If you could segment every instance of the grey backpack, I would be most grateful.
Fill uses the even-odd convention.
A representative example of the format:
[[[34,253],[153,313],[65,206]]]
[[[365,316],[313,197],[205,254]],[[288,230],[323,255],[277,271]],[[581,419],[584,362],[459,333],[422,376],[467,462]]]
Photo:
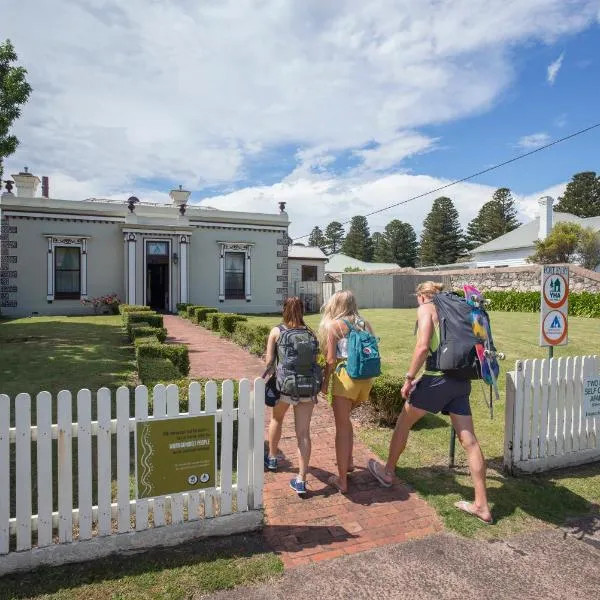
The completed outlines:
[[[320,389],[322,381],[322,370],[317,361],[319,350],[318,342],[313,332],[307,328],[289,329],[280,324],[280,334],[277,344],[277,363],[276,374],[277,388],[281,393],[295,399],[316,396]]]

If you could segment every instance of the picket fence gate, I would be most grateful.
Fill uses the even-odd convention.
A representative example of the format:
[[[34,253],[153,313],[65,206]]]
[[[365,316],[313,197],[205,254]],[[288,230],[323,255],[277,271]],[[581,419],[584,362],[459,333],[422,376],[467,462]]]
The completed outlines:
[[[130,390],[125,387],[119,388],[113,398],[109,389],[101,388],[96,394],[97,420],[92,421],[93,392],[84,388],[76,394],[77,421],[72,418],[72,393],[60,391],[56,398],[56,423],[52,423],[53,399],[49,392],[40,392],[35,399],[36,425],[31,425],[32,402],[29,394],[17,394],[14,403],[15,427],[10,427],[11,403],[7,395],[0,394],[0,575],[45,564],[58,564],[95,558],[116,552],[176,544],[200,537],[231,534],[256,529],[262,525],[263,479],[264,381],[239,380],[238,407],[234,409],[234,384],[230,379],[221,383],[222,405],[217,410],[217,384],[211,381],[202,386],[197,382],[189,384],[189,413],[180,413],[177,385],[157,385],[152,389],[153,411],[149,415],[148,388],[139,385],[134,392],[135,414],[130,416]],[[136,422],[171,417],[215,415],[221,431],[219,485],[214,488],[140,500],[130,499],[130,476],[134,475],[134,433]],[[37,514],[32,514],[32,444],[36,446]],[[77,507],[73,503],[74,455],[77,468]],[[234,443],[233,422],[237,421],[237,457],[233,456]],[[116,473],[113,473],[111,451],[116,445]],[[97,481],[97,503],[93,505],[93,481]],[[53,510],[53,489],[58,492],[57,510]],[[53,479],[53,456],[55,452],[57,477]],[[116,502],[112,502],[113,479],[116,483]],[[236,462],[236,484],[233,480],[233,458]],[[11,489],[11,467],[16,485]]]
[[[597,355],[517,361],[513,372],[507,373],[505,427],[504,466],[510,472],[534,473],[552,469],[583,464],[600,459],[600,417],[585,417],[583,394],[584,379],[600,374],[600,361]]]

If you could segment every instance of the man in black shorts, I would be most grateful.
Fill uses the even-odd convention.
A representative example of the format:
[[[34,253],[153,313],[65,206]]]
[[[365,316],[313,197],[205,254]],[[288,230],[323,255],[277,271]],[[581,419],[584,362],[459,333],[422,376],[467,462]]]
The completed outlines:
[[[437,351],[439,344],[439,329],[437,312],[431,298],[443,289],[443,285],[432,282],[423,282],[417,287],[418,313],[418,334],[414,352],[401,394],[407,400],[398,419],[390,444],[387,463],[384,465],[374,460],[370,460],[368,466],[371,473],[383,486],[390,487],[393,482],[393,476],[398,459],[405,448],[410,430],[426,413],[439,414],[449,414],[458,438],[466,453],[475,492],[475,499],[473,503],[461,501],[454,504],[457,508],[474,516],[486,524],[494,523],[488,503],[485,480],[486,470],[484,458],[474,431],[469,399],[471,388],[470,382],[451,378],[441,372],[425,370],[419,381],[415,378],[425,363],[428,356]]]

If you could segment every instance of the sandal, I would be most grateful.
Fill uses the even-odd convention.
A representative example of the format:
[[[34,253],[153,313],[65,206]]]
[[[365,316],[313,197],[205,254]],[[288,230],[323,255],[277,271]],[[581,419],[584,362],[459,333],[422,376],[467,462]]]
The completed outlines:
[[[339,481],[339,477],[335,475],[331,475],[328,479],[327,482],[329,485],[337,489],[340,493],[345,494],[347,494],[347,489],[345,490],[340,486]]]
[[[473,510],[473,504],[463,500],[455,503],[455,507],[464,512],[476,518],[486,525],[490,525],[494,524],[494,520],[492,516],[488,521],[484,519]]]
[[[373,459],[368,460],[368,468],[369,472],[373,475],[382,486],[388,488],[393,485],[393,478],[391,481],[387,481],[381,473],[379,469],[379,463]]]

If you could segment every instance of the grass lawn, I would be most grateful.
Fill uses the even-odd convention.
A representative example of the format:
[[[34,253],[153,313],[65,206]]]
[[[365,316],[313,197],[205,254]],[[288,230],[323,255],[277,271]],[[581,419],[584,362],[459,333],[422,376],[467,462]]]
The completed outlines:
[[[99,316],[69,317],[57,316],[53,317],[31,317],[4,321],[0,321],[0,392],[13,397],[22,391],[34,396],[41,391],[48,391],[54,394],[65,388],[75,394],[79,389],[87,388],[94,392],[101,387],[107,387],[113,390],[120,386],[135,383],[135,362],[132,347],[122,330],[120,316]]]
[[[547,349],[538,346],[539,314],[491,312],[490,316],[497,348],[506,354],[499,382],[501,399],[495,405],[495,418],[491,420],[484,399],[484,389],[474,381],[471,401],[477,433],[489,466],[488,475],[491,501],[497,523],[494,527],[488,527],[457,511],[452,504],[461,497],[472,498],[472,489],[462,449],[458,445],[456,459],[457,469],[448,469],[449,418],[440,416],[427,416],[411,434],[407,449],[399,461],[397,472],[399,477],[410,484],[435,507],[447,527],[465,535],[501,537],[516,532],[549,524],[561,524],[567,516],[588,513],[593,502],[600,503],[600,464],[543,475],[515,477],[506,476],[502,471],[504,432],[504,409],[505,371],[514,369],[515,360],[547,357]],[[369,320],[380,338],[384,372],[403,375],[408,367],[415,340],[413,335],[416,311],[412,309],[371,309],[363,311],[364,317]],[[555,349],[555,356],[594,354],[600,349],[600,320],[577,317],[569,317],[569,345]],[[385,457],[392,431],[384,427],[362,426],[359,432],[360,437],[381,457]],[[260,316],[248,320],[270,325],[278,323],[280,318]],[[306,320],[312,328],[318,325],[319,315],[311,315]]]

